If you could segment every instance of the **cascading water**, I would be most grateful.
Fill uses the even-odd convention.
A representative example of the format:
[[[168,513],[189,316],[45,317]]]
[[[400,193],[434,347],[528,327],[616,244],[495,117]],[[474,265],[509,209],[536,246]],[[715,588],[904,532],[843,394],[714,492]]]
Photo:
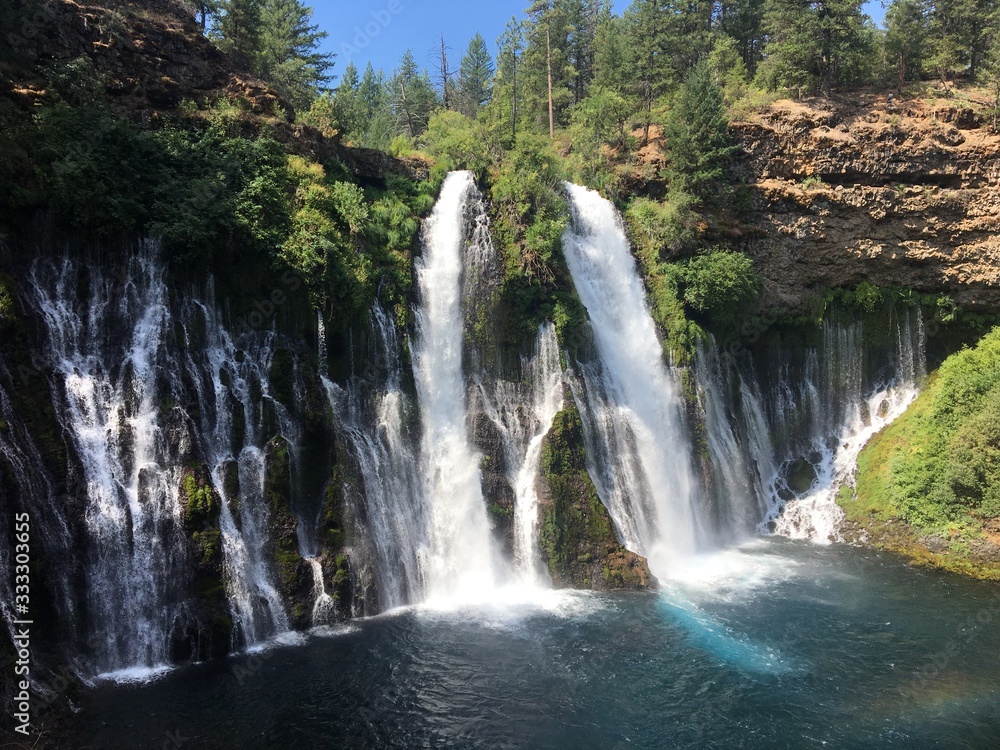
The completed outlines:
[[[37,262],[29,279],[35,291],[34,304],[47,328],[50,363],[57,380],[54,395],[58,419],[69,438],[83,474],[86,536],[83,566],[87,620],[81,629],[87,636],[86,677],[101,673],[126,678],[164,667],[194,650],[189,642],[197,638],[197,614],[192,592],[192,570],[181,488],[186,473],[203,462],[208,465],[211,485],[221,502],[219,522],[228,605],[233,618],[232,648],[255,644],[290,628],[268,555],[269,518],[264,496],[267,438],[281,418],[281,406],[270,396],[268,378],[276,334],[249,332],[239,348],[224,328],[211,298],[207,304],[181,298],[172,314],[164,269],[152,244],[130,259],[118,281],[97,266],[88,268],[89,288],[83,300],[80,267],[75,261]],[[287,417],[289,432],[299,428]]]
[[[563,408],[563,375],[555,326],[549,322],[539,328],[533,356],[521,363],[526,382],[522,385],[502,380],[496,382],[492,398],[481,385],[481,399],[487,415],[500,432],[505,457],[506,478],[514,491],[514,551],[518,574],[524,583],[537,586],[547,583],[548,575],[538,557],[538,525],[539,511],[536,484],[538,479],[543,441],[557,413]]]
[[[567,186],[574,221],[564,236],[564,254],[576,288],[589,315],[599,361],[581,365],[584,385],[581,411],[588,443],[588,461],[600,495],[609,510],[625,546],[647,557],[653,573],[668,576],[673,560],[692,554],[698,545],[699,521],[694,504],[694,482],[688,454],[677,382],[663,361],[663,350],[645,300],[645,292],[621,222],[613,205],[595,192],[576,185]]]
[[[264,495],[266,466],[263,425],[268,394],[268,373],[273,352],[273,333],[261,334],[263,341],[239,350],[223,326],[213,304],[192,303],[185,329],[186,334],[187,368],[192,377],[198,397],[206,459],[211,469],[212,484],[221,501],[220,523],[228,597],[234,620],[234,645],[253,645],[290,628],[269,562],[265,557],[266,533],[269,520]],[[226,474],[235,468],[238,489],[233,494]],[[194,341],[195,331],[204,329],[204,341]]]
[[[703,412],[717,515],[716,526],[721,536],[735,542],[756,530],[825,543],[838,538],[842,513],[835,499],[840,488],[851,481],[858,454],[870,438],[904,411],[917,394],[926,372],[922,321],[918,309],[893,318],[890,324],[895,345],[890,352],[868,351],[862,322],[841,323],[832,318],[825,321],[817,346],[797,355],[780,349],[768,359],[769,385],[763,390],[750,357],[736,358],[719,350],[712,339],[699,346],[695,372]]]
[[[926,376],[925,347],[921,315],[918,307],[915,312],[907,311],[895,324],[896,351],[891,372],[883,373],[874,384],[866,383],[864,368],[863,322],[843,326],[832,322],[825,322],[819,372],[808,372],[805,384],[812,407],[809,445],[815,477],[808,490],[781,507],[775,481],[771,488],[772,510],[765,522],[774,521],[774,533],[821,542],[837,541],[843,513],[836,501],[837,493],[844,484],[852,481],[858,456],[865,445],[875,434],[902,414],[916,397]]]
[[[130,261],[123,289],[115,289],[109,278],[93,270],[86,299],[78,299],[79,277],[73,262],[37,263],[31,274],[37,305],[47,326],[52,367],[58,379],[60,418],[76,449],[86,483],[85,521],[89,548],[86,566],[88,629],[97,669],[104,672],[162,667],[170,662],[169,635],[177,622],[184,620],[185,592],[190,573],[180,521],[179,485],[180,469],[173,457],[184,446],[168,444],[159,419],[159,402],[173,395],[162,388],[162,375],[178,377],[179,373],[165,361],[164,343],[171,323],[165,279],[151,247]]]
[[[411,434],[408,416],[415,408],[402,388],[402,364],[400,360],[400,343],[394,323],[377,303],[371,314],[372,352],[369,356],[371,369],[352,379],[345,389],[323,379],[333,412],[359,471],[364,491],[354,499],[361,507],[353,514],[363,520],[355,536],[366,538],[371,549],[367,555],[356,550],[352,557],[356,574],[373,579],[359,581],[361,590],[374,585],[380,597],[376,611],[397,607],[419,600],[424,592],[418,560],[425,542],[424,497],[417,438]]]
[[[416,339],[413,346],[414,374],[423,423],[422,448],[424,490],[429,512],[427,545],[421,554],[421,567],[428,596],[432,599],[479,599],[498,584],[502,574],[495,550],[480,483],[479,457],[470,442],[466,415],[466,392],[462,366],[463,334],[462,284],[463,254],[467,250],[466,207],[474,200],[483,209],[471,172],[453,172],[445,179],[438,202],[424,226],[424,255],[415,263],[420,302],[416,312]]]

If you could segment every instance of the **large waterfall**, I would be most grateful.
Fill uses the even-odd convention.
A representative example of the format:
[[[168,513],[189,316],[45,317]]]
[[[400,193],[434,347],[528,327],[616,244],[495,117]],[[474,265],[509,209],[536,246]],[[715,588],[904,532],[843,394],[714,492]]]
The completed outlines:
[[[417,263],[416,275],[420,298],[413,355],[415,379],[423,423],[422,445],[425,490],[429,506],[428,539],[422,562],[429,598],[471,597],[496,586],[502,573],[490,528],[480,482],[479,459],[470,441],[466,416],[466,389],[462,363],[464,336],[461,277],[467,238],[465,212],[467,202],[475,199],[477,192],[471,172],[454,172],[445,179],[438,202],[424,227],[424,253]]]
[[[693,474],[689,456],[678,382],[663,360],[663,350],[645,299],[645,292],[620,219],[613,205],[594,191],[573,185],[567,186],[574,221],[564,237],[565,256],[577,290],[589,316],[598,353],[598,361],[581,365],[584,384],[582,412],[588,440],[588,455],[592,476],[623,540],[630,549],[646,556],[655,575],[668,575],[673,561],[696,551],[700,533]]]
[[[568,185],[573,222],[563,237],[566,263],[588,316],[593,340],[567,364],[552,321],[539,325],[531,351],[503,353],[491,329],[500,266],[490,235],[487,207],[468,171],[448,175],[422,233],[422,252],[415,263],[414,325],[406,332],[392,309],[373,304],[368,325],[330,335],[332,353],[346,342],[350,374],[327,353],[323,316],[319,316],[318,368],[306,346],[272,324],[236,331],[215,299],[211,280],[199,292],[168,287],[166,267],[151,242],[120,267],[40,258],[26,277],[25,303],[41,323],[38,381],[48,379],[60,439],[38,442],[16,407],[16,375],[0,360],[0,488],[18,496],[11,508],[30,509],[40,550],[67,563],[46,583],[51,609],[65,621],[68,656],[84,655],[80,676],[140,674],[266,642],[288,630],[420,603],[447,607],[523,601],[552,586],[539,537],[540,518],[551,524],[557,497],[540,475],[544,440],[570,393],[581,415],[587,471],[623,545],[644,557],[660,579],[682,576],[694,554],[768,532],[823,542],[836,539],[841,518],[835,496],[851,479],[861,446],[912,402],[925,375],[923,328],[918,308],[858,318],[829,314],[820,329],[770,333],[766,341],[723,348],[706,335],[687,373],[667,362],[620,217],[612,204],[591,189]],[[44,467],[41,448],[66,455],[65,478]],[[585,521],[610,534],[603,508]],[[572,561],[601,565],[574,550]],[[10,548],[0,543],[0,560],[10,560]],[[305,418],[308,399],[321,402]]]

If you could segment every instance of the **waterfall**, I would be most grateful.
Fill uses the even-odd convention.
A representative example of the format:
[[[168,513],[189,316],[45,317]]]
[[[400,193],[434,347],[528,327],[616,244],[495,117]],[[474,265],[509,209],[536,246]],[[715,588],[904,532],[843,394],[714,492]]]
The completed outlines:
[[[543,441],[556,415],[563,407],[563,375],[555,326],[549,322],[539,327],[533,355],[522,362],[522,370],[526,381],[523,385],[503,380],[496,381],[492,397],[480,382],[480,399],[486,414],[499,431],[505,456],[506,478],[514,492],[514,552],[518,575],[525,584],[537,586],[548,584],[548,575],[538,556],[538,525],[539,511],[536,484],[538,480]]]
[[[584,386],[581,412],[588,443],[588,462],[601,498],[611,513],[622,541],[628,548],[647,557],[652,571],[660,576],[669,574],[672,561],[695,552],[698,539],[698,520],[693,504],[694,484],[676,379],[664,362],[663,350],[645,299],[645,291],[619,217],[612,204],[593,191],[579,186],[567,185],[574,220],[564,236],[564,254],[576,288],[589,316],[599,361],[581,364]]]
[[[413,346],[414,373],[423,422],[422,449],[424,490],[429,512],[427,544],[421,555],[421,566],[428,595],[431,599],[481,598],[483,591],[496,587],[500,572],[480,483],[479,458],[470,442],[466,414],[466,392],[462,363],[463,341],[462,277],[463,253],[467,250],[466,209],[473,202],[484,212],[471,172],[455,172],[448,175],[435,208],[424,226],[424,254],[415,264],[420,303],[416,311],[416,339]]]
[[[820,367],[808,370],[804,385],[812,405],[807,458],[816,476],[808,488],[782,505],[781,489],[790,489],[780,476],[774,479],[771,489],[771,512],[764,523],[773,522],[774,533],[795,538],[810,539],[822,543],[838,540],[843,511],[835,500],[840,489],[853,481],[858,455],[870,439],[884,427],[900,416],[915,399],[926,376],[925,346],[921,314],[918,308],[895,321],[895,355],[888,372],[880,373],[874,383],[866,383],[862,342],[863,322],[842,326],[828,320],[824,325]]]
[[[86,278],[75,261],[37,261],[29,277],[36,307],[47,331],[49,363],[56,379],[53,396],[59,419],[82,473],[85,538],[84,570],[88,673],[127,677],[162,668],[176,660],[179,644],[197,637],[196,600],[192,597],[193,569],[181,492],[182,478],[204,462],[212,487],[221,502],[219,523],[226,594],[233,619],[232,648],[255,644],[290,628],[268,554],[270,518],[265,498],[266,452],[275,421],[293,433],[299,428],[270,394],[268,378],[275,342],[274,332],[248,333],[239,347],[221,323],[210,289],[208,303],[179,295],[172,312],[163,266],[152,243],[129,260],[119,276],[89,265]]]
[[[719,537],[735,541],[756,531],[827,543],[838,539],[843,514],[836,500],[839,490],[852,482],[858,454],[871,437],[901,414],[915,398],[926,374],[925,347],[920,310],[907,310],[891,319],[892,346],[866,344],[864,322],[841,323],[834,316],[824,321],[817,345],[796,353],[782,346],[770,354],[760,375],[749,355],[738,358],[720,351],[711,338],[698,348],[695,372],[705,427]],[[768,380],[762,388],[762,375]]]
[[[312,626],[327,625],[333,622],[336,612],[336,601],[326,593],[321,562],[316,558],[307,558],[312,573],[314,587],[313,591],[314,603],[311,620]]]
[[[352,568],[365,579],[359,582],[361,590],[375,586],[379,600],[376,612],[420,600],[424,591],[418,562],[426,539],[425,505],[417,437],[411,434],[408,417],[416,408],[402,388],[401,345],[393,321],[376,302],[371,315],[372,350],[368,356],[369,367],[343,388],[324,378],[324,383],[338,426],[360,475],[363,491],[349,498],[358,505],[352,515],[360,519],[354,537],[366,540],[370,550],[352,549]]]
[[[220,524],[228,599],[233,613],[235,645],[253,645],[290,628],[270,564],[265,555],[269,517],[264,492],[266,468],[265,405],[269,396],[268,374],[273,353],[273,333],[258,334],[261,340],[240,350],[221,323],[214,305],[194,303],[185,325],[187,366],[197,393],[206,460],[210,467],[212,484],[221,501]],[[235,494],[231,490],[227,476],[234,466],[237,480]],[[204,341],[195,341],[195,331],[204,329]]]
[[[77,299],[81,284],[75,265],[68,260],[58,263],[35,263],[30,278],[37,304],[49,334],[49,355],[61,395],[56,396],[62,423],[73,442],[87,488],[84,520],[88,534],[86,603],[95,663],[100,671],[113,672],[139,667],[156,668],[169,664],[169,633],[184,618],[185,592],[191,576],[181,524],[179,493],[180,468],[173,456],[185,446],[168,442],[160,420],[159,403],[173,394],[164,389],[163,379],[180,376],[166,361],[165,344],[171,324],[164,273],[150,247],[129,262],[125,283],[120,290],[103,274],[93,270],[85,299]]]

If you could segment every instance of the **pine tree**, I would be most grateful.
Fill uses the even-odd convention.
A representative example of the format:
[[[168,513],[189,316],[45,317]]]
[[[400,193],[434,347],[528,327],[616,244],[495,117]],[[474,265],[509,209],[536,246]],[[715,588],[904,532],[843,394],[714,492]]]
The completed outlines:
[[[526,46],[521,65],[525,107],[535,119],[536,125],[552,132],[556,126],[563,126],[567,120],[567,110],[573,101],[573,82],[577,73],[568,60],[567,51],[569,44],[570,27],[564,4],[556,0],[535,0],[527,11],[528,19],[525,25]]]
[[[312,9],[297,0],[265,0],[261,9],[261,28],[257,59],[257,72],[265,80],[274,85],[286,95],[293,106],[300,109],[307,108],[322,87],[331,80],[327,72],[333,65],[333,54],[318,52],[320,42],[328,35],[311,22]]]
[[[921,71],[926,33],[926,21],[921,0],[895,0],[885,13],[886,31],[884,43],[888,57],[897,64],[897,89],[901,90],[906,79],[916,78]]]
[[[995,27],[993,23],[993,3],[989,0],[927,0],[926,12],[928,23],[928,45],[927,66],[944,81],[957,76],[975,77],[988,52],[990,33]]]
[[[668,150],[668,166],[666,172],[672,189],[679,188],[705,203],[721,203],[727,192],[723,178],[726,165],[738,149],[729,132],[721,91],[712,80],[710,67],[706,60],[696,64],[685,79],[665,123],[664,132]]]
[[[429,77],[425,71],[419,71],[411,50],[406,50],[391,82],[393,109],[396,119],[396,132],[414,139],[425,130],[431,113],[437,104],[437,97]]]
[[[353,140],[364,130],[365,118],[359,91],[360,85],[359,75],[355,65],[352,61],[345,69],[332,97],[334,115],[343,133]]]
[[[607,8],[602,13],[595,31],[594,54],[594,75],[593,84],[603,88],[613,90],[620,95],[625,96],[633,92],[632,82],[633,72],[630,68],[630,62],[632,57],[628,39],[626,21],[621,17],[613,16]]]
[[[718,30],[734,39],[750,76],[754,75],[763,53],[765,38],[763,26],[764,8],[764,0],[719,0],[716,15]]]
[[[501,132],[500,139],[506,143],[506,137],[510,137],[509,146],[513,147],[521,120],[523,93],[522,59],[524,47],[523,26],[516,18],[512,17],[509,21],[502,36],[498,41],[498,54],[491,109],[495,109],[498,113],[496,119]]]
[[[644,129],[643,143],[648,141],[654,101],[664,94],[676,75],[676,71],[673,59],[665,53],[671,43],[669,10],[661,0],[634,0],[625,13],[625,22],[627,26],[627,45],[631,55],[629,67],[636,95],[641,103]]]
[[[219,12],[210,37],[216,40],[220,49],[232,55],[256,72],[260,36],[262,23],[261,16],[261,0],[219,0]]]
[[[209,19],[220,13],[221,7],[220,0],[197,0],[195,3],[195,8],[199,24],[203,33],[207,32],[209,25]]]
[[[491,97],[494,68],[492,59],[482,36],[478,32],[470,42],[466,53],[461,62],[459,73],[459,111],[471,118],[475,118],[481,106],[485,105]]]
[[[360,110],[358,132],[354,140],[363,147],[386,149],[390,144],[391,139],[395,132],[390,93],[382,70],[376,72],[369,61],[358,88],[359,112]]]
[[[864,18],[861,11],[861,0],[818,0],[805,4],[798,0],[766,0],[764,22],[768,40],[765,50],[766,65],[762,73],[763,82],[771,88],[781,87],[807,89],[817,88],[826,95],[844,78],[854,59],[865,53],[866,37],[863,33]]]

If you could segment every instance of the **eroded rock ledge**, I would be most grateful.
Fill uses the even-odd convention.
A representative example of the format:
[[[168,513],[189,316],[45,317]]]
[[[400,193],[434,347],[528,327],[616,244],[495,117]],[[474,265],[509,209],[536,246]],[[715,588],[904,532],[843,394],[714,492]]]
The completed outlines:
[[[1000,312],[1000,137],[977,111],[977,104],[954,99],[889,101],[884,95],[854,94],[841,100],[819,99],[802,103],[783,100],[733,126],[745,152],[741,170],[752,186],[752,234],[745,247],[756,260],[767,284],[767,295],[779,305],[799,305],[810,292],[829,287],[852,287],[864,280],[884,286],[901,286],[928,293],[946,293],[967,310]]]

